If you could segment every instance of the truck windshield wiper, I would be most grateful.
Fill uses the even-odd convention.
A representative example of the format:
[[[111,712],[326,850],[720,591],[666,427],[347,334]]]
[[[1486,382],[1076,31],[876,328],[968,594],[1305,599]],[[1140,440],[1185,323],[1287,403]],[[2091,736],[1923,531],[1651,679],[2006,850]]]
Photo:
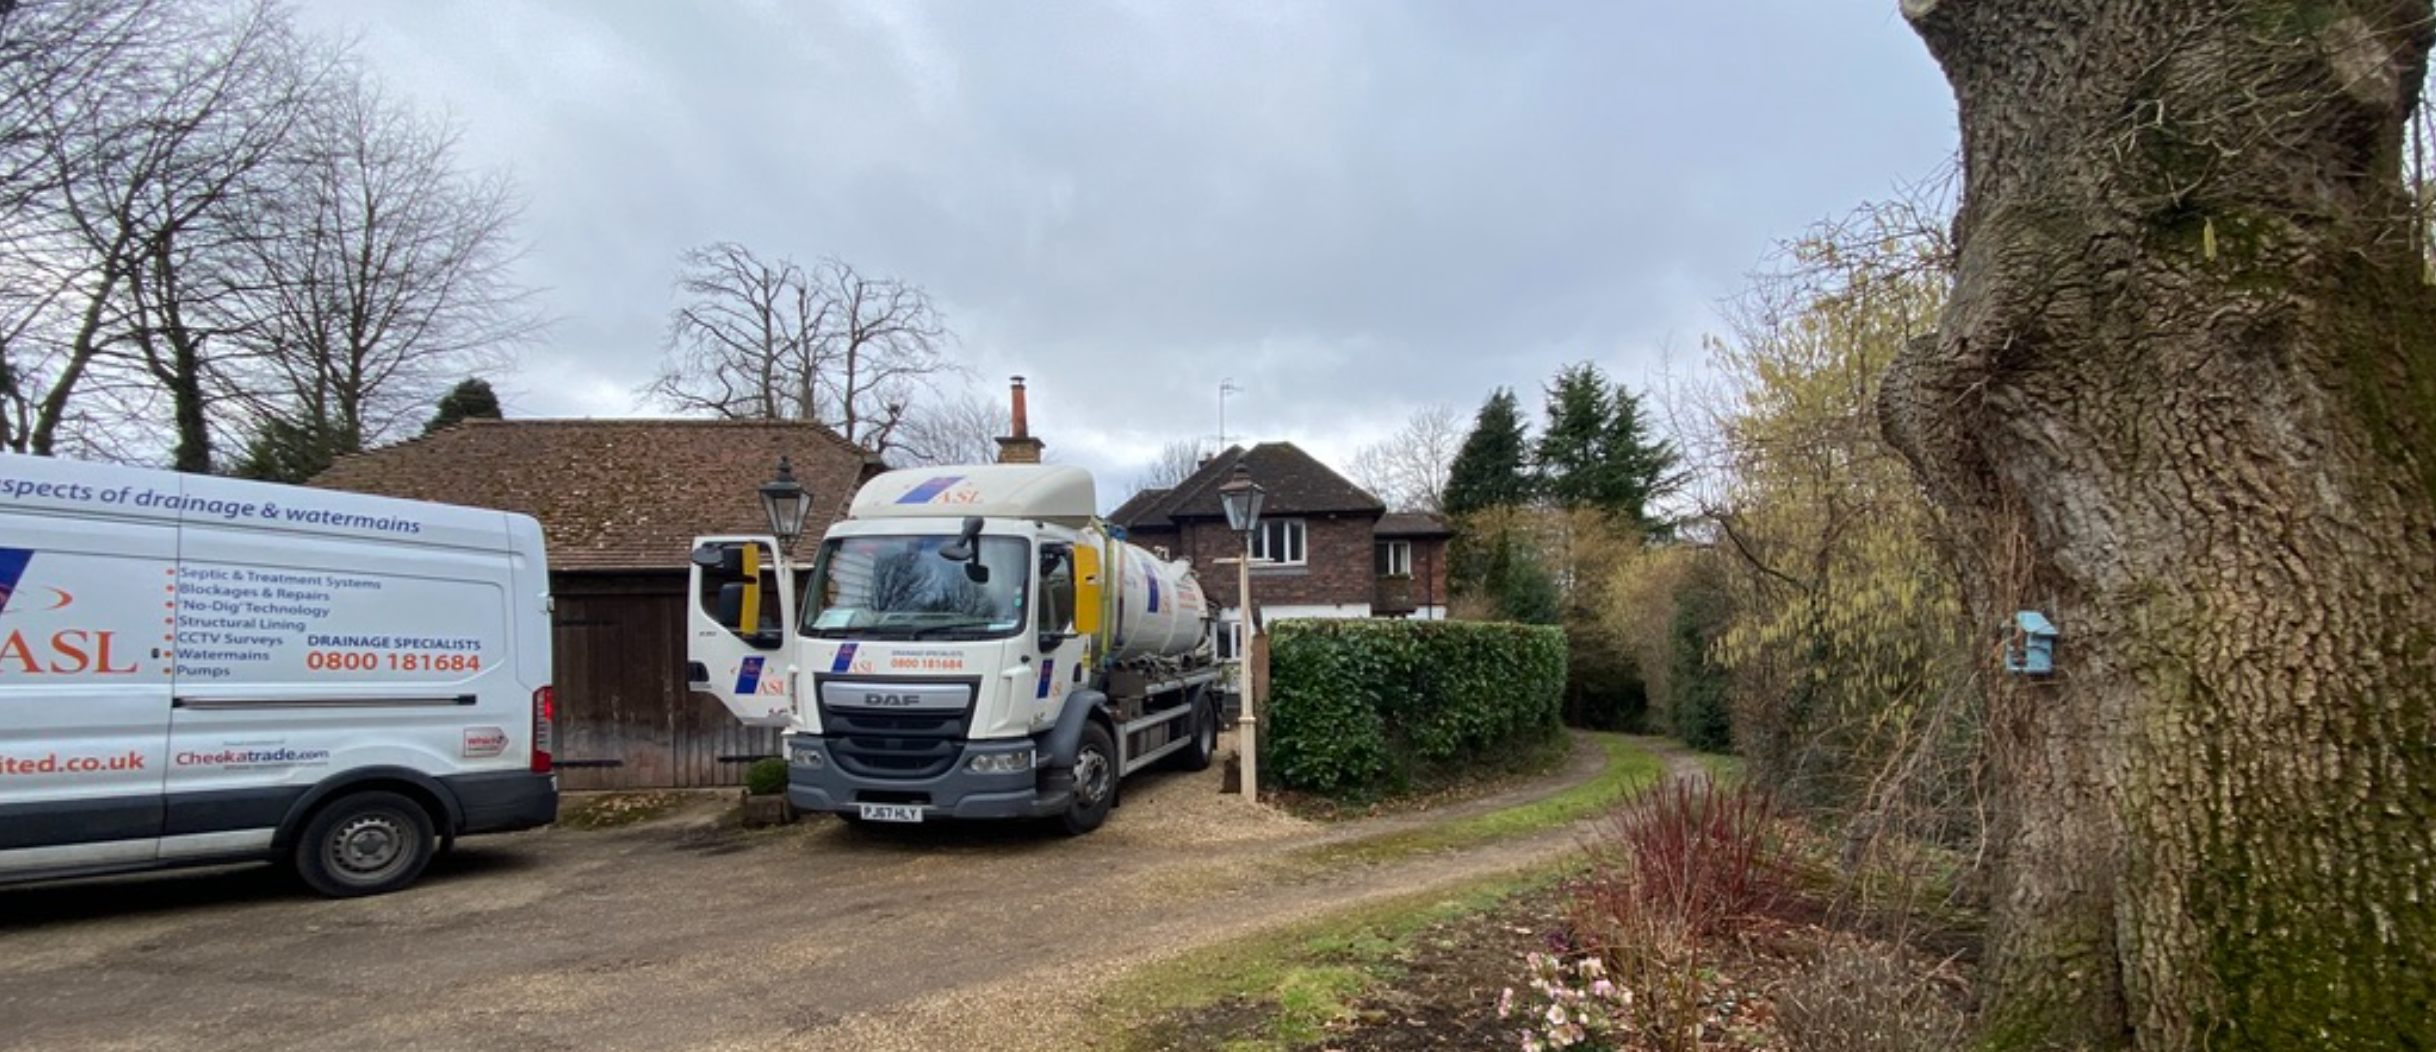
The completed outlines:
[[[927,625],[914,628],[908,633],[908,638],[919,639],[941,634],[989,628],[990,622],[978,619],[966,620]]]

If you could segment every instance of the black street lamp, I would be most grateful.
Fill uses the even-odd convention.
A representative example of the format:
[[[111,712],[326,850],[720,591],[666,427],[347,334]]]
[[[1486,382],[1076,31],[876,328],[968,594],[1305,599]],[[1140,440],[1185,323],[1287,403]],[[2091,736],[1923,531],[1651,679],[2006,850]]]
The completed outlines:
[[[778,464],[776,476],[759,487],[759,494],[770,528],[778,543],[781,553],[789,552],[801,536],[810,504],[810,494],[794,477],[789,458],[782,456]]]
[[[1254,482],[1247,466],[1239,462],[1234,468],[1228,481],[1220,486],[1219,495],[1231,529],[1245,536],[1248,550],[1250,533],[1258,528],[1258,522],[1265,498],[1265,489]]]

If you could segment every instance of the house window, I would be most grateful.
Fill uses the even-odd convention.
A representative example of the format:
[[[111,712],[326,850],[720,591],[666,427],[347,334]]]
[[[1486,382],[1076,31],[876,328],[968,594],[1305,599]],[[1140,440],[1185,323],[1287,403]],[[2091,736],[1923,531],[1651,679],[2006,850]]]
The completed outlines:
[[[1409,541],[1392,540],[1379,542],[1376,547],[1376,572],[1378,576],[1411,576],[1411,545]]]
[[[1274,563],[1300,565],[1306,563],[1305,534],[1305,522],[1298,519],[1263,520],[1254,539],[1253,557]]]

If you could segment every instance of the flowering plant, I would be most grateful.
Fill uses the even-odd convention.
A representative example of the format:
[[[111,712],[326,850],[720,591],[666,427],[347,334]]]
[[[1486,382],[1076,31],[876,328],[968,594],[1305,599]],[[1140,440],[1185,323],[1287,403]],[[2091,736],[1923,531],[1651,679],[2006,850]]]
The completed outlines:
[[[1521,1043],[1522,1052],[1550,1052],[1573,1049],[1589,1052],[1612,1049],[1610,1036],[1622,1030],[1631,1002],[1631,993],[1608,979],[1603,961],[1595,954],[1568,960],[1560,955],[1534,952],[1526,956],[1528,993],[1520,995],[1511,987],[1503,989],[1497,1003],[1498,1018],[1522,1020]]]

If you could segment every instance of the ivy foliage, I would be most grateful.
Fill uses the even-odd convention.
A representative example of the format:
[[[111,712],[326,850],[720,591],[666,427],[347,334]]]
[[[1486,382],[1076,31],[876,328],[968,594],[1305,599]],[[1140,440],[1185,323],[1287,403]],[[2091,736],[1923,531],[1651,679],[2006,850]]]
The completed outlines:
[[[1371,798],[1450,777],[1485,761],[1545,744],[1560,733],[1559,718],[1566,678],[1566,642],[1561,628],[1515,624],[1441,621],[1294,619],[1276,623],[1271,642],[1271,696],[1263,701],[1262,773],[1282,787],[1349,799]]]

